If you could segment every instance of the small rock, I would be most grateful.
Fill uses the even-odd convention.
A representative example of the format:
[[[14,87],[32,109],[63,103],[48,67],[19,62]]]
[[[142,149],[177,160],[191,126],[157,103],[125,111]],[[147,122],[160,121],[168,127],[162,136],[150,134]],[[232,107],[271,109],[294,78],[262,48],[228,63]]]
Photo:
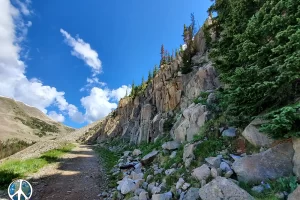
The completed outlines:
[[[233,154],[229,154],[231,155],[229,156],[235,160],[240,159],[242,157],[240,156],[235,155]]]
[[[161,192],[161,188],[159,187],[153,187],[151,191],[152,194],[157,194]]]
[[[143,190],[144,189],[147,189],[148,187],[148,183],[146,182],[145,181],[142,185]]]
[[[194,148],[194,144],[188,144],[184,146],[183,160],[185,164],[185,167],[188,168],[190,166],[191,162],[195,157],[194,153],[193,155]]]
[[[206,180],[201,180],[201,187],[205,186],[206,184]]]
[[[202,180],[206,180],[210,175],[211,173],[209,167],[205,164],[201,165],[203,166],[197,168],[193,170],[192,175],[192,176],[200,181]]]
[[[279,199],[284,199],[285,198],[285,194],[283,192],[279,192],[275,194],[276,198]]]
[[[152,195],[152,200],[171,200],[172,198],[172,193],[170,192],[166,192],[168,193],[160,194],[156,194]]]
[[[229,137],[235,137],[236,135],[236,128],[232,127],[228,127],[230,128],[223,130],[222,135],[222,136]]]
[[[138,156],[143,153],[138,149],[135,149],[132,153],[133,156]]]
[[[172,174],[177,171],[175,170],[177,169],[171,168],[173,169],[169,169],[165,171],[165,173],[167,176]]]
[[[175,158],[177,153],[176,151],[173,151],[170,156],[171,159]]]
[[[134,181],[130,179],[127,178],[123,179],[124,180],[118,182],[118,183],[120,187],[118,187],[121,191],[122,194],[126,194],[135,190],[136,189],[136,185]]]
[[[215,178],[218,176],[219,176],[217,169],[213,168],[211,168],[211,175],[214,179]]]
[[[232,170],[228,164],[229,163],[223,162],[221,162],[220,167],[221,170],[225,172],[232,171]]]
[[[190,186],[191,184],[188,183],[184,183],[182,187],[183,190],[187,190]]]
[[[224,176],[226,177],[224,178],[229,178],[233,175],[233,171],[227,171]]]
[[[180,143],[176,141],[171,141],[164,143],[162,146],[163,149],[170,150],[174,150],[179,148],[180,147]]]
[[[213,157],[205,158],[205,161],[212,166],[216,168],[219,168],[221,163],[222,156],[216,156],[218,157]]]
[[[181,188],[184,183],[185,182],[183,178],[179,178],[178,182],[176,184],[176,189],[177,189]]]
[[[148,200],[149,198],[148,192],[144,191],[140,193],[139,196],[139,200]]]
[[[251,187],[253,188],[251,190],[257,193],[259,193],[263,192],[264,188],[262,185],[258,185],[258,186]]]
[[[150,153],[146,155],[141,159],[141,163],[144,165],[148,164],[152,162],[159,152],[155,150]]]

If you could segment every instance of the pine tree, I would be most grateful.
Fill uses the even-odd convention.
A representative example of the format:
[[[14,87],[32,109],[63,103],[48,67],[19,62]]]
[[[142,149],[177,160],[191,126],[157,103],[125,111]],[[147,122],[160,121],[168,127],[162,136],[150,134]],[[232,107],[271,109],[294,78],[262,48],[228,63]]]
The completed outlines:
[[[149,69],[148,76],[148,81],[149,83],[152,79],[152,73]]]
[[[132,81],[131,90],[131,96],[133,96],[134,98],[135,94],[135,87],[134,80]]]
[[[156,64],[153,71],[153,77],[155,77],[158,72],[158,68]]]
[[[142,80],[141,84],[144,85],[145,81],[144,80],[144,76],[142,76]]]
[[[161,48],[161,53],[160,51],[161,57],[160,65],[161,65],[165,64],[166,60],[165,53],[166,53],[164,47],[164,45],[162,45]]]

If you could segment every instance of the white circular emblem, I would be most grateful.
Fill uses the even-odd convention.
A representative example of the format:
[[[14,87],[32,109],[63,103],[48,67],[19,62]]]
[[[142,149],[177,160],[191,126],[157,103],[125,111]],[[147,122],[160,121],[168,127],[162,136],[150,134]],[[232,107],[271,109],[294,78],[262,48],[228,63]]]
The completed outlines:
[[[21,180],[17,180],[11,183],[8,188],[8,193],[9,197],[13,200],[28,200],[31,198],[33,191],[32,187],[28,181],[20,179]]]

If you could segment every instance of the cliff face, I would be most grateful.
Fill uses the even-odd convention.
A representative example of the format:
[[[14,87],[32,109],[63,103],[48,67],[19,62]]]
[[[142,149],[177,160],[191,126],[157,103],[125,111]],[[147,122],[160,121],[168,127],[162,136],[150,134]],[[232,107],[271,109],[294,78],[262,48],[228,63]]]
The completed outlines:
[[[160,134],[164,134],[164,122],[174,119],[176,122],[171,131],[173,137],[177,140],[190,140],[189,132],[197,132],[206,119],[206,110],[205,106],[192,104],[194,100],[203,92],[213,92],[220,84],[218,80],[216,71],[212,65],[208,60],[206,51],[204,34],[202,28],[196,35],[194,40],[196,44],[197,54],[192,58],[193,66],[193,71],[187,74],[182,74],[180,69],[183,65],[181,58],[178,58],[168,65],[162,65],[159,71],[147,87],[143,94],[139,95],[134,98],[130,97],[126,97],[120,100],[118,107],[113,113],[100,122],[99,129],[95,130],[96,134],[91,139],[96,139],[100,140],[107,137],[121,136],[125,139],[127,139],[134,143],[148,142],[152,141]]]

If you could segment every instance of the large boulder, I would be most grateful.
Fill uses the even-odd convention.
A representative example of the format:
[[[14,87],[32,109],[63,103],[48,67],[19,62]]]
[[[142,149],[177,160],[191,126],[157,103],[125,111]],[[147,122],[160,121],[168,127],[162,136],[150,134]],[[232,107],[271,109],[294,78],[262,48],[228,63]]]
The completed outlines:
[[[197,168],[193,170],[192,175],[195,178],[200,181],[202,180],[206,180],[211,174],[210,167],[209,169],[208,165],[204,164],[202,166]]]
[[[266,180],[271,179],[276,179],[280,177],[292,175],[293,171],[293,163],[292,163],[294,152],[293,148],[292,143],[283,143],[278,145],[263,152],[238,159],[233,163],[233,168],[239,179],[237,180],[249,183],[259,183]]]
[[[288,196],[288,200],[299,200],[300,198],[300,184],[293,193],[292,193]]]
[[[254,198],[244,190],[237,185],[231,181],[225,178],[221,177],[217,177],[212,181],[201,188],[200,188],[199,192],[199,196],[200,196],[202,200],[254,200]]]
[[[172,198],[172,193],[171,192],[167,192],[167,193],[160,194],[156,194],[152,195],[152,200],[171,200]]]
[[[152,162],[159,152],[155,150],[146,155],[141,159],[141,163],[144,165],[148,164]]]
[[[253,121],[246,127],[242,133],[243,136],[252,144],[258,147],[270,147],[274,140],[270,138],[267,134],[261,133],[259,130],[260,125],[264,123],[264,122],[259,119],[256,119]]]
[[[126,178],[125,178],[117,183],[119,184],[118,189],[119,190],[120,190],[123,195],[124,193],[124,195],[134,191],[137,187],[135,182],[134,181],[134,180]]]
[[[186,193],[183,198],[183,200],[200,200],[199,192],[199,188],[190,188]]]
[[[294,174],[297,176],[298,180],[300,180],[300,138],[294,139],[293,140],[293,148],[295,152],[294,154],[293,161],[294,166],[293,169]]]
[[[195,156],[193,153],[194,149],[194,144],[186,144],[184,147],[183,158],[184,164],[185,162],[185,167],[188,168],[191,164],[191,163]]]
[[[171,141],[164,143],[162,146],[163,149],[170,150],[174,150],[179,148],[180,147],[180,143],[177,141]]]

